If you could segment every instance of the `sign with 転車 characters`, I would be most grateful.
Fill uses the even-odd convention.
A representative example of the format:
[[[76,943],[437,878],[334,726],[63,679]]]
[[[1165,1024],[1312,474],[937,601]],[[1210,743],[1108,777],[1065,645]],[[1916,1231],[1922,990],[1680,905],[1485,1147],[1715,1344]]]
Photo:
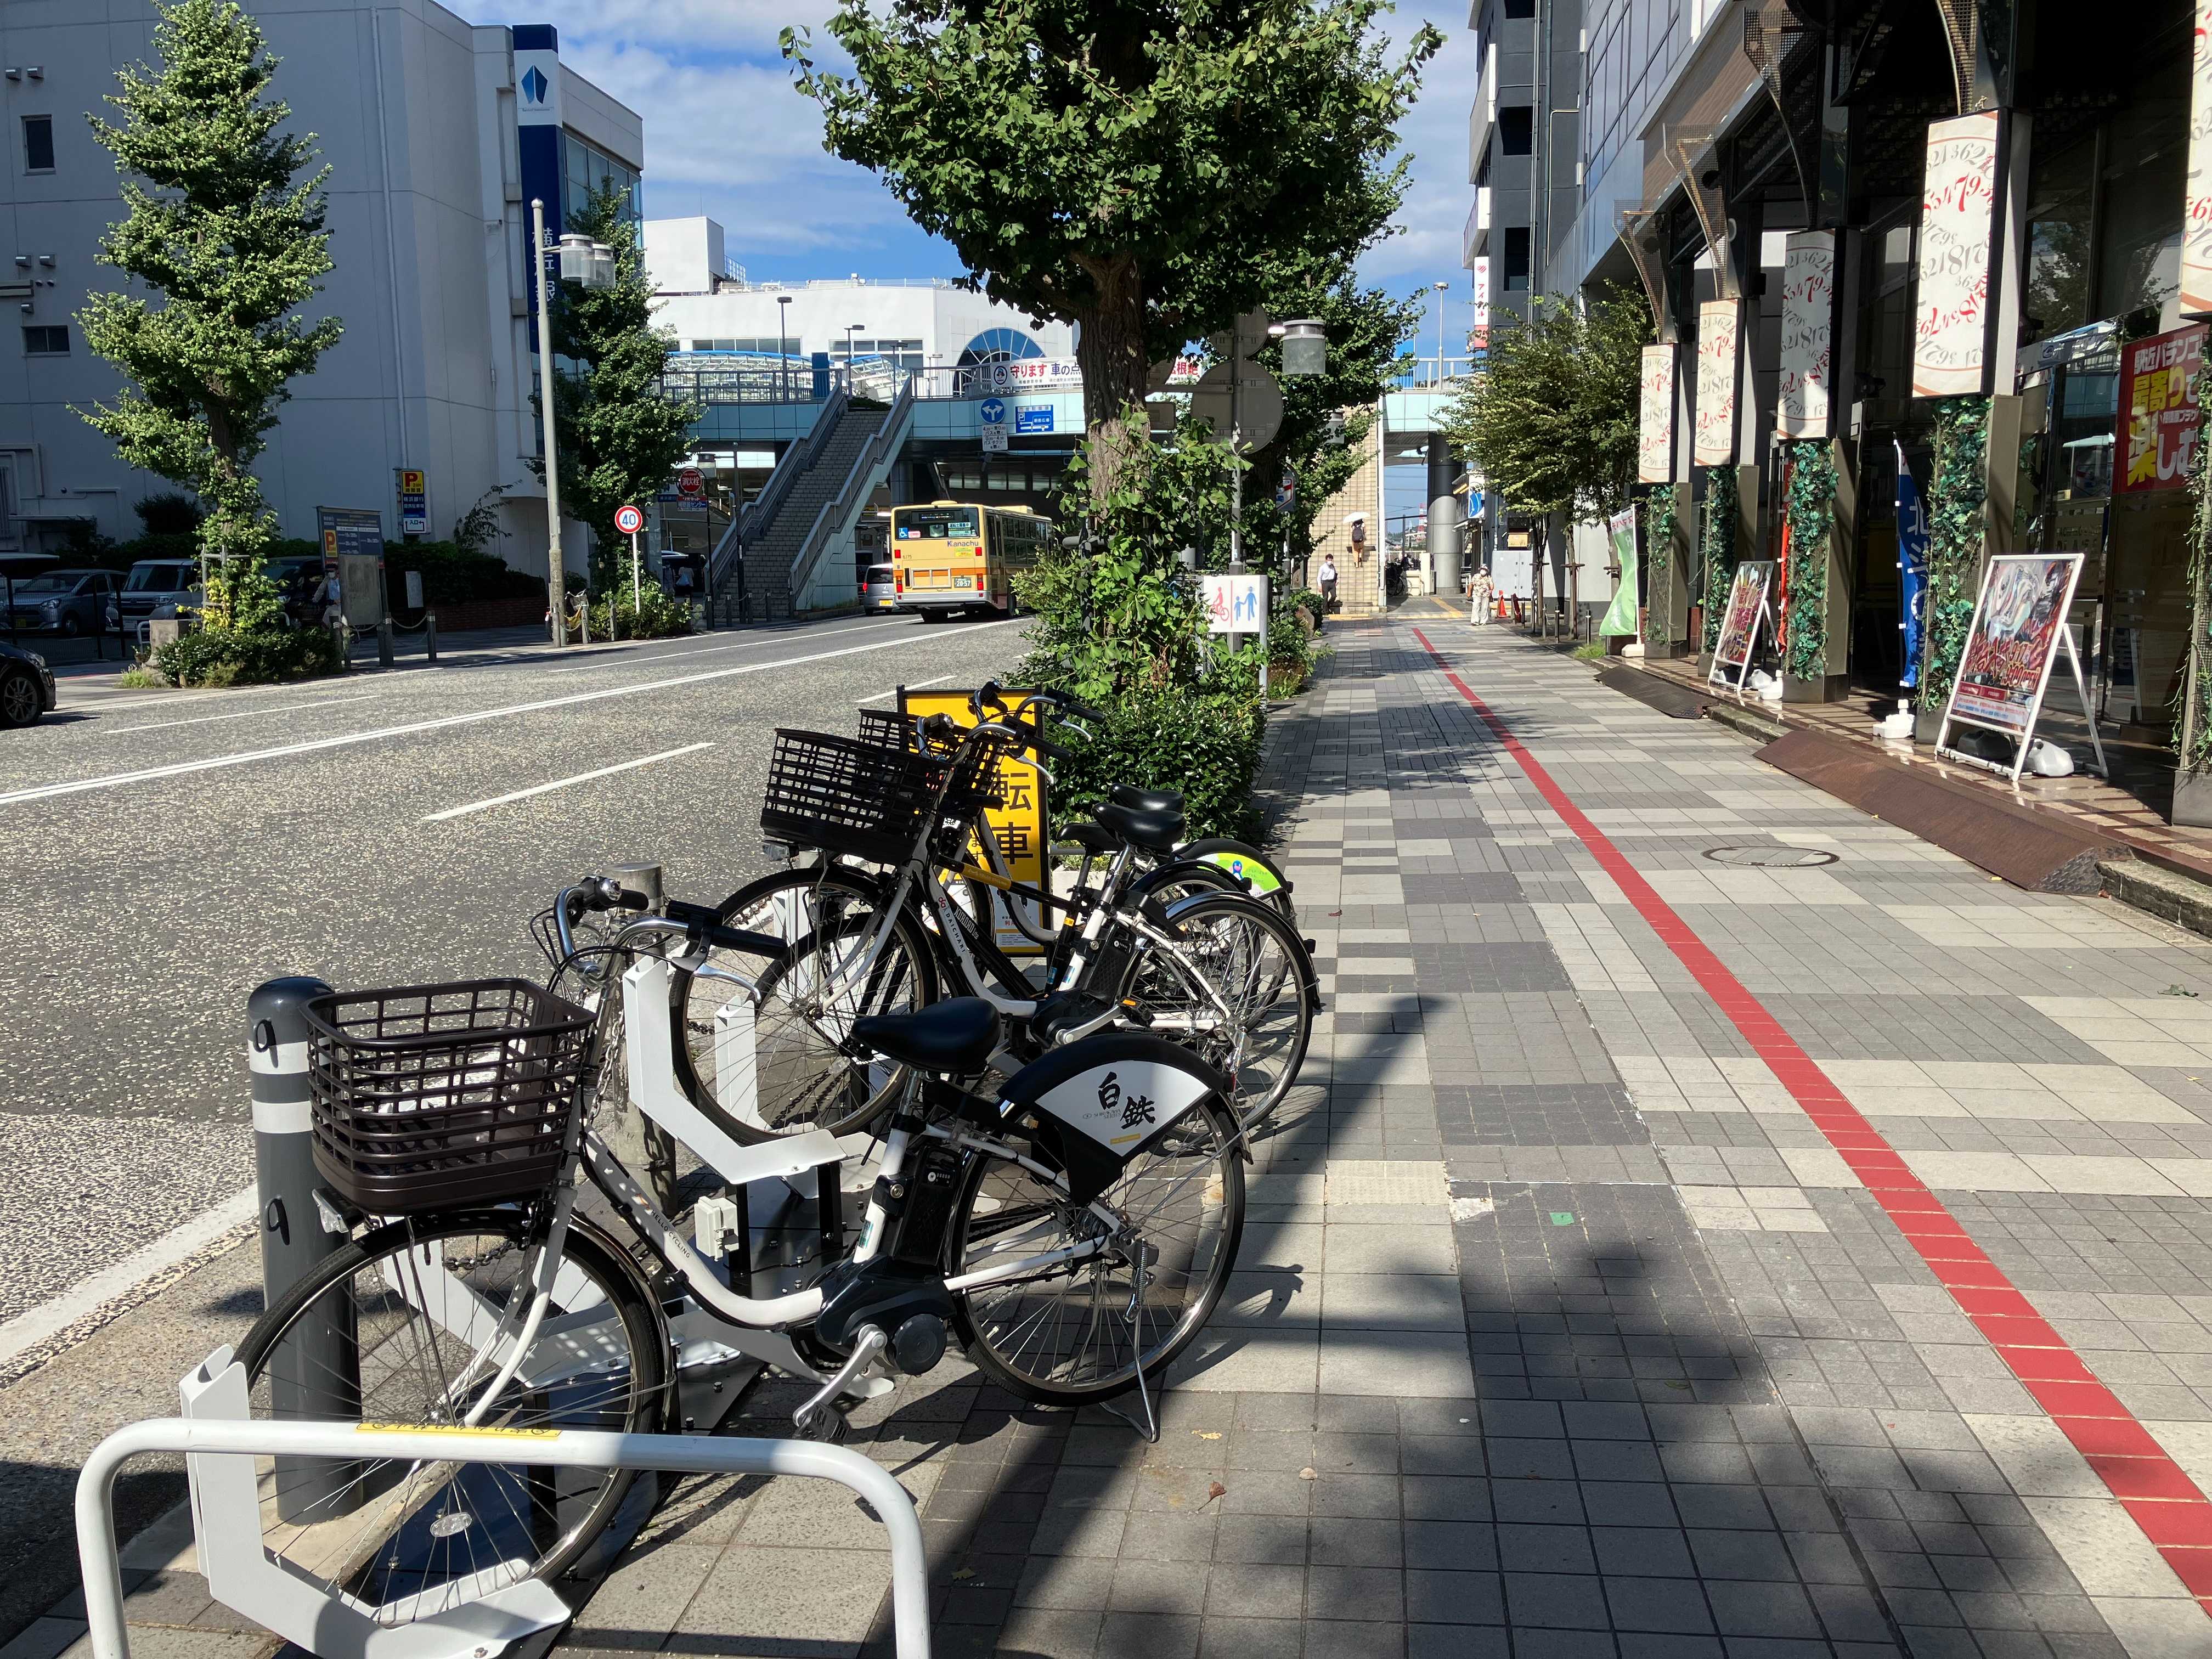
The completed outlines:
[[[986,809],[985,823],[997,849],[997,870],[1015,882],[1039,890],[1048,890],[1048,791],[1043,775],[1031,767],[1002,759],[998,763],[1001,803]],[[1013,956],[1041,954],[1040,949],[1013,920],[1006,907],[1021,904],[1023,916],[1041,932],[1054,924],[1036,902],[1006,891],[991,894],[994,936],[1000,948]],[[898,693],[900,712],[914,720],[942,714],[963,730],[979,723],[967,690],[911,691],[901,687]],[[1000,693],[1009,710],[1019,709],[1030,693],[1008,689]],[[979,846],[970,851],[979,865],[990,865]]]

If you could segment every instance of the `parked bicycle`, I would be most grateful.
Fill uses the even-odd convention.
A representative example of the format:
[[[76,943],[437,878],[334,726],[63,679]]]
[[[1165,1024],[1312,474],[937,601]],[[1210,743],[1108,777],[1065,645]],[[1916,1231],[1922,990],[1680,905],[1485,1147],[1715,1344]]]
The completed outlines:
[[[851,1044],[913,1080],[896,1098],[857,1242],[811,1285],[765,1297],[750,1294],[701,1206],[690,1236],[610,1146],[613,1116],[644,1111],[699,1162],[694,1191],[729,1194],[762,1176],[813,1170],[834,1193],[841,1150],[826,1132],[747,1148],[721,1114],[674,1088],[671,1000],[679,964],[715,951],[720,971],[764,1007],[850,969],[847,946],[727,927],[694,906],[636,916],[580,948],[577,921],[643,908],[645,896],[587,877],[550,912],[561,979],[584,1004],[520,980],[331,994],[308,1006],[315,1152],[330,1215],[349,1240],[266,1311],[240,1347],[257,1416],[362,1422],[359,1458],[259,1460],[264,1544],[299,1573],[396,1625],[562,1572],[581,1559],[624,1503],[629,1474],[400,1461],[376,1454],[376,1425],[471,1426],[517,1434],[585,1427],[649,1432],[670,1420],[676,1346],[732,1329],[816,1388],[793,1417],[803,1433],[834,1434],[852,1400],[934,1366],[954,1339],[992,1382],[1032,1402],[1072,1407],[1153,1386],[1212,1313],[1233,1267],[1243,1219],[1245,1139],[1227,1079],[1185,1048],[1141,1031],[1099,1030],[1016,1068],[993,1098],[970,1090],[1006,1041],[1000,1009],[973,997],[847,1021]]]
[[[1063,894],[1020,883],[972,855],[973,846],[994,847],[985,820],[1009,764],[1037,768],[1066,752],[1042,734],[1043,713],[1089,714],[1051,693],[1036,694],[1018,709],[963,730],[936,716],[900,729],[880,716],[857,738],[780,731],[761,822],[780,845],[822,855],[746,884],[718,908],[719,924],[781,939],[795,946],[770,1010],[745,1008],[758,1060],[744,1093],[725,1086],[717,1061],[736,987],[713,961],[681,984],[679,1077],[693,1099],[716,1106],[754,1140],[824,1128],[842,1135],[865,1130],[897,1100],[908,1075],[854,1039],[856,1019],[934,1003],[941,984],[988,1002],[1008,1020],[995,1068],[1008,1074],[1059,1045],[1119,1024],[1180,1041],[1229,1078],[1242,1121],[1256,1126],[1286,1097],[1309,1046],[1318,988],[1306,946],[1274,903],[1254,899],[1218,864],[1173,857],[1181,815],[1102,803],[1094,819],[1115,842],[1101,884]],[[994,938],[994,894],[1059,917],[1042,990]]]

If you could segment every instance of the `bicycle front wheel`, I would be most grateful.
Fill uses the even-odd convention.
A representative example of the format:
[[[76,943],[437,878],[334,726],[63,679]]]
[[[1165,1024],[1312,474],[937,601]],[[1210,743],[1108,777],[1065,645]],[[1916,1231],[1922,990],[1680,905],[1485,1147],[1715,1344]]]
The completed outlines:
[[[852,1023],[861,1016],[913,1012],[936,1000],[935,962],[927,937],[908,912],[884,916],[883,896],[875,884],[830,866],[779,872],[743,887],[719,908],[723,925],[786,941],[787,951],[768,959],[718,950],[683,982],[679,1018],[684,1040],[676,1057],[681,1086],[721,1113],[726,1127],[750,1145],[822,1128],[842,1136],[866,1128],[899,1097],[909,1081],[909,1071],[878,1057],[846,1052]]]
[[[1245,1193],[1237,1125],[1228,1109],[1210,1097],[1189,1111],[1159,1145],[1133,1158],[1092,1207],[1075,1206],[1060,1184],[1005,1158],[975,1158],[950,1222],[947,1273],[954,1279],[1112,1235],[1098,1253],[956,1295],[956,1324],[969,1359],[1005,1389],[1038,1404],[1071,1407],[1115,1396],[1135,1388],[1140,1370],[1152,1387],[1211,1317],[1233,1268],[1244,1217]],[[1110,1230],[1098,1210],[1116,1218]]]
[[[239,1348],[255,1419],[453,1428],[477,1413],[477,1426],[501,1431],[581,1429],[649,1433],[659,1428],[665,1405],[665,1339],[627,1258],[583,1224],[571,1223],[548,1311],[512,1375],[506,1363],[524,1327],[543,1242],[520,1212],[395,1222],[341,1247],[262,1316]],[[468,1603],[531,1577],[552,1578],[574,1565],[613,1518],[635,1477],[623,1471],[383,1459],[368,1451],[355,1458],[258,1457],[256,1463],[263,1546],[326,1592],[348,1594],[389,1626]]]

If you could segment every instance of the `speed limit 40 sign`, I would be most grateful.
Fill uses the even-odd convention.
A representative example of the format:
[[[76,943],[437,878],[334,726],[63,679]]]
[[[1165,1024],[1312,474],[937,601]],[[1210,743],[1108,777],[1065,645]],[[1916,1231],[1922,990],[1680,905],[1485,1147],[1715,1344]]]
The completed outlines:
[[[618,508],[614,520],[615,526],[619,532],[626,535],[635,534],[641,531],[645,524],[645,516],[638,507],[626,504]]]

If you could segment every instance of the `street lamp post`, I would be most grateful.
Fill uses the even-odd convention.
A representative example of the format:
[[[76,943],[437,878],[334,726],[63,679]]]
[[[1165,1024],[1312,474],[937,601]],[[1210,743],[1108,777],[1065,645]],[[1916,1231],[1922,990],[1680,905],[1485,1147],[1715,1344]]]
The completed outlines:
[[[792,301],[792,295],[779,295],[779,362],[780,390],[779,401],[790,402],[790,382],[788,357],[787,308]]]
[[[854,336],[855,330],[866,325],[848,324],[845,330],[847,336],[847,350],[845,361],[847,387],[849,395],[854,389],[855,361],[854,352]]]
[[[1437,381],[1440,385],[1446,377],[1444,359],[1445,343],[1445,303],[1441,296],[1448,289],[1448,283],[1440,279],[1432,285],[1439,295],[1437,317],[1439,351]]]

